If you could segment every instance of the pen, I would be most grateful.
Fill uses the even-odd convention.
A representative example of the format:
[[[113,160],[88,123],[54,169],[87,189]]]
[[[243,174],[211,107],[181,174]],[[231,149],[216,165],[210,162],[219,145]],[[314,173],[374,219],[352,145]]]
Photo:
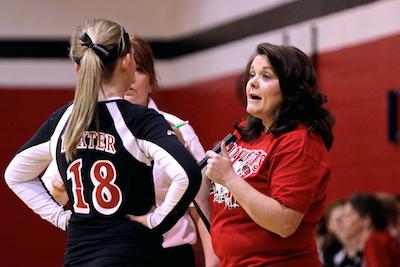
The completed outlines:
[[[179,128],[189,123],[189,121],[187,120],[185,121],[183,121],[179,123],[177,123],[174,127],[178,129]]]

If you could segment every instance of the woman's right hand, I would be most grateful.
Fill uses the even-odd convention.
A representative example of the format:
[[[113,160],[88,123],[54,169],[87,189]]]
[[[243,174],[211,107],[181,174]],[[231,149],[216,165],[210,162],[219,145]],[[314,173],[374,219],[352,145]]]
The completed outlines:
[[[156,208],[157,207],[153,206],[150,211],[146,214],[142,215],[135,215],[127,214],[126,217],[127,218],[132,221],[138,222],[139,223],[150,229],[152,229],[152,227],[150,224],[150,218]]]
[[[207,151],[206,154],[209,158],[207,164],[205,173],[209,178],[215,182],[224,186],[233,179],[237,176],[233,169],[231,161],[226,148],[226,145],[223,141],[221,144],[221,152],[222,153],[218,154],[211,150]]]
[[[66,190],[65,191],[65,186],[62,180],[56,179],[58,178],[53,178],[52,181],[52,190],[51,194],[56,198],[64,194],[65,194]]]
[[[69,199],[66,191],[65,186],[62,180],[61,181],[61,177],[54,177],[51,181],[51,188],[49,188],[49,191],[50,193],[59,205],[64,206],[66,205]]]

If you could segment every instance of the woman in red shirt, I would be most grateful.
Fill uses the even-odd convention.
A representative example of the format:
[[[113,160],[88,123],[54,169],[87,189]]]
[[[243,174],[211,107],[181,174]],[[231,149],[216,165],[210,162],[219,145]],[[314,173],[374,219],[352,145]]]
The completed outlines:
[[[221,155],[208,151],[209,158],[206,173],[214,182],[211,197],[213,208],[211,233],[215,251],[221,262],[221,266],[254,266],[267,266],[280,267],[301,266],[308,267],[321,266],[313,236],[314,227],[323,214],[326,189],[330,174],[330,165],[327,153],[333,142],[332,126],[334,120],[332,115],[323,105],[327,100],[318,90],[316,72],[309,58],[297,48],[265,43],[258,45],[256,52],[249,60],[244,77],[247,101],[246,111],[249,115],[246,120],[236,126],[237,141],[227,149],[223,143]]]

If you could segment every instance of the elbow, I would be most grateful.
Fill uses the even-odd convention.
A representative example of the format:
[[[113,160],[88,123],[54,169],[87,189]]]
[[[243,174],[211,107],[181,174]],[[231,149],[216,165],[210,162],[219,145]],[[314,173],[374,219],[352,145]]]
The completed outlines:
[[[5,181],[9,188],[10,186],[10,189],[13,184],[13,179],[11,177],[10,172],[8,167],[5,171],[4,176]]]
[[[195,197],[199,191],[200,188],[202,183],[202,178],[200,170],[196,164],[193,169],[187,173],[189,180],[189,186],[190,190],[194,192],[194,196],[192,197]]]
[[[278,231],[276,232],[279,236],[283,238],[287,238],[293,235],[297,230],[303,219],[304,215],[301,213],[291,209],[284,209],[287,211],[280,218],[276,223],[277,229]]]
[[[260,226],[269,231],[274,233],[282,238],[287,238],[294,234],[296,231],[298,227],[298,225],[291,224],[287,222],[283,223],[281,223],[284,220],[280,220],[279,219],[280,223],[271,224],[259,224]]]
[[[296,231],[298,226],[290,224],[283,224],[282,226],[277,232],[278,235],[283,238],[287,238],[294,234]]]

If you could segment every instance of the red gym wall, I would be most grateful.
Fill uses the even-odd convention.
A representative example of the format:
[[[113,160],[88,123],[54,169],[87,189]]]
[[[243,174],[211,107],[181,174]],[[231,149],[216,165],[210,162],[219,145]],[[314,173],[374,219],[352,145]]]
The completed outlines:
[[[400,143],[389,143],[387,135],[387,90],[395,88],[400,89],[400,34],[365,44],[318,55],[318,71],[320,75],[320,85],[329,100],[329,107],[336,117],[335,140],[331,153],[332,159],[332,176],[328,192],[328,200],[347,196],[356,191],[384,191],[400,194]],[[156,101],[161,109],[171,112],[190,121],[206,149],[212,148],[215,143],[226,135],[232,128],[233,123],[245,117],[245,113],[236,93],[237,74],[224,78],[184,87],[161,90],[157,93]],[[2,213],[1,224],[1,253],[3,266],[29,266],[34,262],[36,266],[60,266],[65,246],[65,235],[30,211],[8,188],[3,181],[0,187],[0,200]],[[0,109],[4,121],[0,134],[1,146],[0,169],[4,174],[4,168],[18,148],[23,144],[55,109],[73,98],[72,88],[58,89],[48,89],[0,88],[0,98],[2,102]]]

